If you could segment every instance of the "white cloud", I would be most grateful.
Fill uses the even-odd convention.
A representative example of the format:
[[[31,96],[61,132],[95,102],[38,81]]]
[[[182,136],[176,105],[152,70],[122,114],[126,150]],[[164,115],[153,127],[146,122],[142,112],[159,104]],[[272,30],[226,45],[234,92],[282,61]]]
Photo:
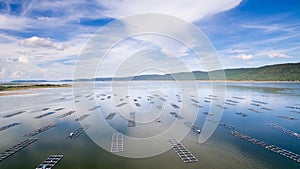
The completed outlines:
[[[191,22],[199,20],[205,17],[213,15],[220,12],[226,11],[235,7],[242,1],[240,0],[222,0],[224,1],[216,0],[209,0],[211,1],[203,0],[196,0],[198,1],[192,0],[163,0],[165,1],[157,0],[125,0],[119,1],[103,0],[99,0],[100,4],[102,4],[106,10],[103,11],[103,14],[108,17],[119,18],[136,14],[145,13],[160,13],[170,15],[184,19]]]
[[[23,63],[27,63],[28,62],[28,58],[25,56],[21,56],[18,58],[18,62]]]
[[[27,24],[25,23],[27,23],[29,19],[23,17],[19,17],[7,15],[1,15],[0,13],[0,29],[9,30],[22,30],[26,28],[27,28]]]
[[[234,56],[234,58],[239,59],[245,60],[249,60],[253,59],[253,55],[249,54],[246,54],[242,53],[244,54],[240,54],[236,56]]]
[[[27,46],[30,47],[53,47],[53,41],[49,38],[42,38],[35,36],[33,36],[33,37],[25,39],[21,41],[21,45]]]
[[[267,56],[271,58],[286,58],[287,59],[292,57],[283,53],[275,52],[271,52],[273,53],[269,53]]]
[[[38,47],[51,48],[58,50],[63,50],[71,46],[75,46],[74,45],[68,44],[54,44],[53,40],[49,38],[42,38],[35,36],[33,36],[33,37],[22,40],[20,44],[27,47],[40,48]]]

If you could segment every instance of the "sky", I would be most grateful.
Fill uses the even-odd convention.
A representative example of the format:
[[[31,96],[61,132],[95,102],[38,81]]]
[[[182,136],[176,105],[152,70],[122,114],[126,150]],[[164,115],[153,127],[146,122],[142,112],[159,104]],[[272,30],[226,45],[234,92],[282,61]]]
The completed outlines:
[[[163,0],[93,0],[87,1],[75,0],[71,1],[57,0],[8,0],[0,1],[0,81],[6,81],[18,79],[45,79],[50,80],[73,79],[78,59],[86,48],[89,41],[97,32],[111,23],[132,15],[146,13],[160,13],[176,17],[192,24],[203,33],[214,47],[223,68],[259,67],[264,65],[300,62],[300,1],[296,0],[277,1],[271,0],[213,0],[209,1],[205,0]],[[114,72],[119,72],[118,67],[122,67],[123,71],[135,66],[147,63],[153,67],[157,66],[158,73],[167,72],[176,72],[186,70],[205,70],[205,66],[195,62],[190,51],[186,50],[182,45],[167,38],[144,35],[127,39],[116,46],[114,50],[106,57],[96,75],[103,77],[114,76]],[[162,30],[167,28],[171,31],[178,30],[158,22]],[[129,23],[125,23],[124,30],[132,31]],[[108,35],[119,36],[116,32],[107,32]],[[105,39],[98,44],[105,46]],[[127,67],[119,63],[128,63]],[[124,61],[129,58],[137,60]],[[142,18],[140,23],[146,22]],[[90,60],[98,63],[99,60]],[[153,51],[144,52],[148,49]]]

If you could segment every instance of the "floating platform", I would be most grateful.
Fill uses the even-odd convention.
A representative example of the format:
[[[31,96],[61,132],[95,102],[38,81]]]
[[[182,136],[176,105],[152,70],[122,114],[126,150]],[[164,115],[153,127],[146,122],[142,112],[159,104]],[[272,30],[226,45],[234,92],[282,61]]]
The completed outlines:
[[[102,106],[96,106],[94,107],[89,109],[89,111],[92,111],[97,109],[101,107]]]
[[[123,151],[123,134],[121,133],[115,132],[115,134],[114,132],[112,136],[111,147],[111,152],[119,152]]]
[[[252,100],[253,103],[265,104],[269,104],[267,103],[262,101]]]
[[[128,103],[121,103],[117,105],[116,106],[116,107],[120,107]]]
[[[6,130],[6,129],[22,124],[20,123],[13,123],[0,127],[0,131]]]
[[[175,139],[169,139],[168,142],[171,146],[172,148],[184,163],[189,163],[196,162],[198,161],[195,156],[191,153],[179,142]]]
[[[91,116],[89,114],[85,114],[81,116],[80,117],[75,119],[74,121],[82,121],[83,120],[89,116]]]
[[[234,96],[231,98],[242,100],[246,99],[245,98],[236,96]]]
[[[191,128],[191,129],[194,133],[199,134],[201,133],[201,130],[198,126],[194,125],[190,122],[185,122],[186,125]]]
[[[216,104],[216,106],[222,109],[226,109],[228,108],[224,107],[224,105]]]
[[[161,105],[157,105],[159,106],[156,106],[158,110],[162,110],[162,106]]]
[[[219,100],[217,98],[211,97],[204,97],[204,99],[211,100]]]
[[[86,130],[90,127],[92,126],[90,125],[84,125],[84,126],[77,129],[69,134],[69,136],[67,136],[67,139],[76,139],[78,137]]]
[[[113,117],[117,114],[114,112],[111,113],[104,119],[109,120],[113,119]]]
[[[66,109],[64,108],[56,108],[58,109],[54,109],[54,111],[60,111]]]
[[[214,116],[214,113],[207,112],[203,112],[203,114],[211,116]]]
[[[27,111],[19,111],[17,112],[8,114],[3,116],[3,118],[9,118],[14,116],[19,115],[26,112]]]
[[[46,113],[35,117],[33,118],[39,119],[50,115],[56,113],[54,112],[48,112]]]
[[[275,116],[277,117],[290,120],[297,120],[299,119],[291,116],[281,115],[277,115],[279,116]]]
[[[202,108],[202,106],[198,104],[194,103],[191,104],[194,106],[200,108]]]
[[[178,105],[171,103],[171,106],[174,108],[178,109],[180,107]]]
[[[300,107],[296,106],[285,106],[288,108],[292,109],[296,109],[300,110]]]
[[[235,106],[236,104],[235,103],[225,102],[224,104],[230,105],[231,106]]]
[[[258,107],[262,105],[256,103],[252,103],[249,105],[257,106]]]
[[[273,109],[265,107],[261,107],[261,109],[271,111],[273,111]]]
[[[247,135],[240,133],[236,131],[229,131],[229,135],[230,134],[236,137],[247,141],[253,144],[258,145],[264,148],[276,153],[293,160],[299,163],[300,163],[300,155],[284,149],[277,146],[273,145],[270,144],[259,140],[251,137]]]
[[[233,130],[236,128],[232,125],[229,125],[222,122],[218,122],[218,126],[221,126],[225,128],[226,129]]]
[[[236,114],[243,117],[247,117],[248,115],[244,113],[240,112],[236,112],[235,114]]]
[[[208,103],[212,102],[210,101],[205,99],[204,102]]]
[[[51,169],[65,156],[61,155],[50,155],[49,157],[45,159],[42,163],[37,166],[36,169]]]
[[[128,122],[128,127],[135,127],[136,126],[135,121],[135,113],[133,112],[131,112],[130,115]]]
[[[194,99],[189,99],[192,101],[197,104],[200,103],[200,102]]]
[[[258,110],[253,108],[249,108],[248,110],[249,110],[256,113],[260,113],[262,112]]]
[[[0,155],[0,162],[12,155],[26,147],[36,141],[37,141],[37,138],[29,138],[31,139],[26,139],[26,140],[8,149],[4,152],[1,154]]]
[[[238,104],[240,102],[228,99],[226,99],[226,102],[229,102],[234,104]]]
[[[76,112],[77,111],[69,111],[69,112],[62,114],[59,116],[56,117],[58,118],[63,118],[67,116],[69,116]]]
[[[141,104],[136,102],[135,104],[137,107],[141,107]]]
[[[161,97],[159,97],[160,100],[165,102],[167,100]]]
[[[300,139],[300,134],[293,131],[285,128],[276,124],[268,124],[267,126],[271,127],[271,128],[281,132],[285,134],[289,135],[298,139]]]
[[[182,116],[175,112],[171,112],[169,113],[175,117],[176,118],[180,120],[185,118],[182,117]]]
[[[45,126],[31,132],[24,135],[24,136],[31,137],[43,132],[48,130],[52,128],[57,126],[58,125],[50,124],[46,126]]]

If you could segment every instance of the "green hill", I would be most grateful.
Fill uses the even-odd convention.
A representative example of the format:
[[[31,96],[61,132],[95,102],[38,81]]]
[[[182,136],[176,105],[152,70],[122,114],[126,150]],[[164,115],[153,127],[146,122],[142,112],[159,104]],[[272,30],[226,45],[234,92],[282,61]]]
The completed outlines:
[[[228,80],[244,80],[265,81],[300,81],[300,63],[289,63],[287,64],[282,64],[265,66],[257,68],[236,69],[229,69],[225,70],[226,78]]]
[[[286,64],[270,65],[257,68],[247,68],[229,69],[225,69],[224,72],[227,80],[244,81],[300,81],[300,63],[288,63]],[[179,73],[170,74],[162,75],[142,75],[134,77],[134,80],[170,80],[174,79],[181,80],[190,80],[190,74],[186,72]],[[191,73],[193,73],[194,77],[198,80],[210,80],[207,72],[199,71],[195,71]],[[217,75],[220,70],[209,72],[212,75]],[[215,76],[213,80],[225,80]]]

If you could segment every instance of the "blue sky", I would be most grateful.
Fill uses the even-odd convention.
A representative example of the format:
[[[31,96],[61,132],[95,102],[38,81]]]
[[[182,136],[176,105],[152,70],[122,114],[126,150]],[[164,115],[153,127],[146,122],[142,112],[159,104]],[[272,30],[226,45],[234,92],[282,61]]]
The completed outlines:
[[[120,1],[98,0],[84,1],[76,0],[72,1],[54,0],[34,1],[9,0],[0,2],[0,80],[5,81],[15,79],[68,79],[73,78],[76,60],[88,41],[98,29],[115,20],[135,14],[146,13],[162,13],[177,17],[193,24],[205,34],[215,48],[223,68],[255,67],[278,63],[300,62],[300,1],[296,0],[279,1],[269,0],[213,0],[209,2],[205,0],[165,1],[154,0],[150,1],[142,0],[126,0]],[[110,62],[119,62],[128,50],[137,52],[154,46],[158,49],[160,44],[149,44],[149,38],[134,41],[130,40],[125,42],[118,49],[122,52],[111,55]],[[171,46],[168,50],[183,56],[188,54],[178,50],[175,43],[172,50]],[[112,72],[108,69],[102,71],[102,76],[113,76]],[[203,70],[203,67],[192,65],[191,70]],[[188,65],[193,61],[187,57],[183,57]],[[157,60],[161,66],[165,62]],[[171,71],[176,71],[176,67]]]

